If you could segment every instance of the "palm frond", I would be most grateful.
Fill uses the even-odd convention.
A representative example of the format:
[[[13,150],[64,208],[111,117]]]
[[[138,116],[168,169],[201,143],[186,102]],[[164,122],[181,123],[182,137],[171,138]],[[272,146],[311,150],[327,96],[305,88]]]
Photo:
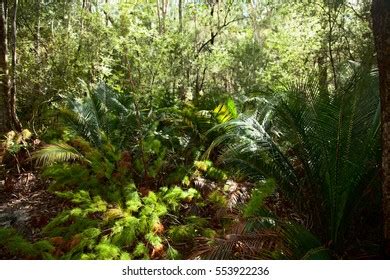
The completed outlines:
[[[45,166],[55,163],[68,161],[73,160],[86,160],[84,156],[80,153],[73,147],[65,143],[54,144],[48,145],[36,152],[34,152],[32,157],[37,160],[38,164]]]
[[[213,239],[205,238],[200,238],[196,239],[196,246],[190,257],[191,259],[198,258],[214,260],[249,259],[272,259],[272,252],[278,248],[281,243],[280,236],[275,232],[271,230],[266,230],[249,233],[244,232],[243,229],[239,232],[226,234],[223,238],[217,238]]]
[[[326,240],[331,241],[334,247],[342,246],[343,237],[348,227],[355,208],[372,176],[376,176],[374,170],[378,168],[379,134],[379,116],[380,108],[377,77],[371,70],[362,66],[352,70],[349,78],[345,78],[337,91],[331,94],[322,92],[320,85],[311,81],[289,84],[281,94],[282,98],[266,113],[247,115],[242,115],[238,118],[216,126],[211,130],[219,130],[224,133],[212,143],[208,152],[218,146],[221,152],[220,161],[247,175],[249,179],[256,180],[268,178],[275,178],[280,189],[291,201],[296,209],[313,221],[314,226],[312,230]]]

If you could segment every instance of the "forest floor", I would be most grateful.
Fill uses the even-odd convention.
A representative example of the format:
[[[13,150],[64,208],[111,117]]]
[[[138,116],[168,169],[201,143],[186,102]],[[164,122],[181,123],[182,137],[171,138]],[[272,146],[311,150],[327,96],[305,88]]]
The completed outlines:
[[[21,169],[22,171],[18,172],[19,168],[11,168],[13,164],[8,163],[8,169],[3,164],[3,155],[0,148],[0,227],[12,227],[26,239],[32,242],[34,242],[42,239],[42,229],[56,216],[65,209],[70,206],[70,202],[59,197],[48,191],[49,182],[38,175],[41,173],[29,164],[24,165]],[[353,229],[349,231],[346,242],[352,246],[346,246],[346,254],[337,257],[341,259],[383,259],[381,247],[381,234],[382,230],[377,228],[378,223],[377,219],[381,219],[380,212],[373,216],[352,225]],[[290,205],[276,192],[273,196],[269,197],[266,201],[267,208],[283,220],[293,221],[299,224],[303,224],[302,217],[295,214]],[[234,205],[241,196],[244,200],[248,200],[248,191],[251,186],[245,182],[239,186],[235,183],[231,181],[232,187],[229,199]],[[0,248],[0,259],[17,259],[18,257],[9,255]],[[207,185],[204,181],[195,183],[200,188],[202,184]]]
[[[66,202],[47,191],[47,184],[38,178],[36,173],[31,171],[13,175],[7,175],[5,179],[0,178],[0,227],[13,227],[19,231],[27,240],[34,241],[38,240],[43,227],[54,217],[66,207]],[[0,258],[7,258],[10,256],[5,256],[0,251]]]

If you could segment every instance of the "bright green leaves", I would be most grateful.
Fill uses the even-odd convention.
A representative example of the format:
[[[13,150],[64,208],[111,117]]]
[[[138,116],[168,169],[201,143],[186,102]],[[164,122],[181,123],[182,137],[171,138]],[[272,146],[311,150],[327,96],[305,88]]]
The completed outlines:
[[[210,167],[212,167],[212,162],[208,160],[204,160],[206,161],[196,161],[194,162],[194,166],[199,170],[206,172],[207,172]]]
[[[196,234],[194,226],[190,224],[186,224],[184,225],[172,226],[169,230],[169,235],[173,242],[184,242],[188,240],[192,240],[195,238]]]
[[[71,192],[56,192],[59,196],[68,199],[79,206],[63,212],[51,221],[45,229],[45,233],[54,238],[53,244],[57,247],[58,257],[68,259],[78,258],[85,259],[121,259],[144,258],[155,258],[165,253],[165,230],[161,220],[168,212],[174,213],[180,209],[181,203],[187,203],[200,196],[195,189],[184,190],[176,186],[172,187],[163,187],[157,192],[150,191],[146,196],[141,196],[134,184],[130,183],[122,189],[125,208],[120,207],[121,203],[117,202],[117,206],[108,203],[99,196],[92,196],[88,190],[82,190]],[[173,258],[179,253],[170,246],[166,254]],[[139,241],[145,239],[144,243]]]
[[[32,135],[32,133],[27,129],[25,129],[20,132],[12,131],[8,132],[5,136],[5,140],[0,142],[3,142],[4,146],[4,147],[10,154],[14,155],[18,153],[22,148],[28,148],[30,139],[31,139]]]
[[[256,187],[252,190],[252,194],[251,198],[246,205],[244,211],[244,217],[248,218],[251,217],[260,217],[267,213],[268,212],[264,207],[265,199],[273,194],[275,190],[276,186],[276,182],[272,179],[269,179],[256,185]]]
[[[152,192],[148,192],[150,193],[145,197],[143,199],[144,206],[142,208],[140,212],[141,216],[149,216],[153,217],[154,216],[158,217],[162,216],[166,214],[168,209],[166,205],[162,203],[156,193]]]
[[[137,212],[142,205],[143,205],[140,197],[138,193],[139,192],[133,191],[131,192],[126,194],[125,200],[126,198],[126,203],[125,203],[127,211],[133,212]]]
[[[85,157],[80,153],[73,147],[65,143],[54,144],[48,145],[38,151],[34,153],[33,158],[37,159],[38,163],[40,163],[44,166],[49,165],[54,163],[63,162],[74,160],[81,160]]]
[[[118,259],[119,255],[120,257],[121,252],[120,248],[116,246],[111,243],[106,241],[107,242],[102,242],[98,244],[95,248],[98,258],[104,260]]]
[[[80,205],[83,209],[79,208],[75,208],[71,210],[70,214],[74,216],[79,216],[81,215],[86,216],[89,214],[99,212],[105,212],[107,209],[107,202],[103,200],[100,196],[95,196],[91,198],[88,192],[83,190],[79,190],[81,191],[75,193],[71,192],[57,193],[57,195],[61,197],[70,199],[70,201],[76,204],[80,204]]]
[[[208,196],[208,200],[210,204],[217,208],[226,208],[228,203],[227,199],[226,198],[221,192],[216,190],[216,191],[211,192]]]
[[[238,115],[235,103],[234,102],[232,99],[228,99],[226,102],[219,105],[213,110],[214,115],[219,123],[225,123],[229,121],[238,117]]]
[[[16,256],[22,258],[29,258],[52,259],[50,254],[54,248],[49,242],[44,240],[33,243],[29,242],[22,236],[13,229],[9,228],[0,228],[0,248],[1,250],[11,254],[12,256]]]
[[[168,188],[162,188],[160,192],[161,192],[163,201],[168,205],[174,210],[176,210],[180,204],[181,201],[185,201],[190,202],[192,199],[197,198],[200,196],[197,190],[191,188],[187,190],[183,190],[182,188],[175,186],[174,187]]]
[[[212,162],[208,160],[203,160],[205,161],[195,161],[194,164],[195,168],[196,166],[197,171],[204,175],[207,178],[218,181],[226,181],[228,177],[226,173],[222,170],[215,167],[214,166]]]
[[[149,250],[145,244],[141,242],[140,242],[138,243],[137,243],[133,252],[133,256],[138,259],[149,259]]]

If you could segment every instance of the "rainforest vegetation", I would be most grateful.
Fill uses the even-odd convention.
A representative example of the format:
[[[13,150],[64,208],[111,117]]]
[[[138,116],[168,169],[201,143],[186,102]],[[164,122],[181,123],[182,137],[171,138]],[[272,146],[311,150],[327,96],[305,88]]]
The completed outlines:
[[[78,0],[0,0],[0,259],[102,259],[107,260],[150,259],[385,259],[390,255],[390,3],[384,0]]]

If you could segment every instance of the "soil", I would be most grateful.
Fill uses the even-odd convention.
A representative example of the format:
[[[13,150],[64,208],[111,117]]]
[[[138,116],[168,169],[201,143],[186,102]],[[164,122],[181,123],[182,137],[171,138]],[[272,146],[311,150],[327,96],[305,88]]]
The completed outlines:
[[[0,227],[12,227],[16,229],[27,239],[31,241],[35,241],[39,239],[43,227],[54,217],[65,208],[65,201],[48,192],[46,183],[37,177],[37,173],[30,171],[12,175],[6,175],[4,179],[0,177]]]

